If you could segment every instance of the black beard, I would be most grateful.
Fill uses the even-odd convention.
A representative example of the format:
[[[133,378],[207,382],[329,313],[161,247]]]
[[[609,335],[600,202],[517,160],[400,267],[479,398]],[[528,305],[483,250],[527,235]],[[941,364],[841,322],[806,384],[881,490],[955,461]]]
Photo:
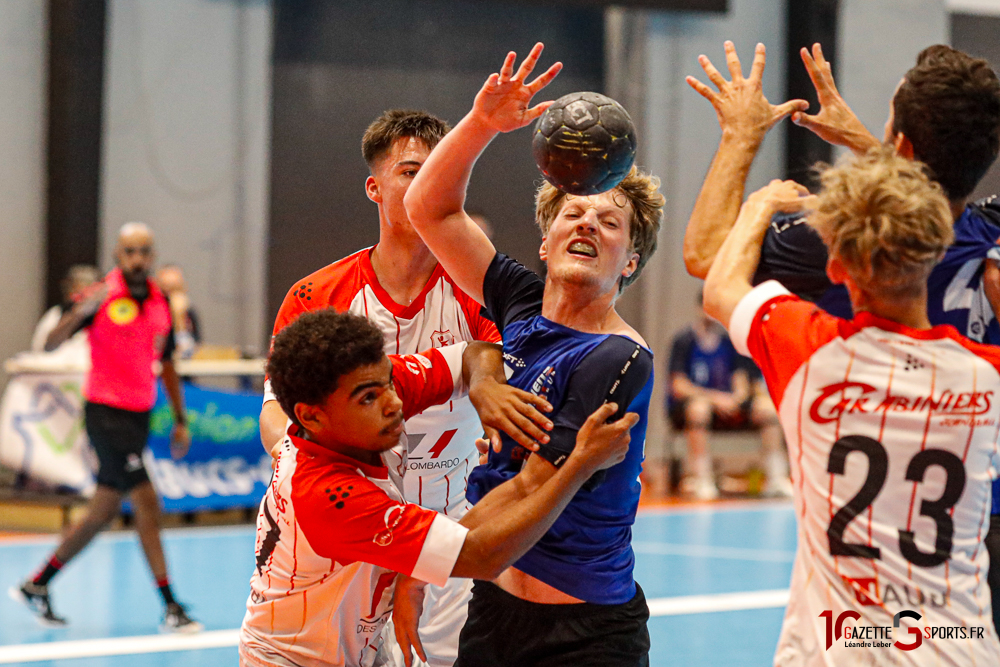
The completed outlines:
[[[149,296],[149,287],[146,272],[141,270],[137,270],[132,272],[123,272],[123,276],[132,298],[141,303]]]

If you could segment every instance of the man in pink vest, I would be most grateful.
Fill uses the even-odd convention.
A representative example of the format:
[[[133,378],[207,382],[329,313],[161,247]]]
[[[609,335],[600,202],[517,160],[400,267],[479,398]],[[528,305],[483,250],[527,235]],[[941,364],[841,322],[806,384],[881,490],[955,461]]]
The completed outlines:
[[[53,612],[47,584],[65,564],[83,550],[100,530],[118,514],[123,497],[127,494],[134,509],[136,526],[145,555],[166,607],[162,632],[196,632],[202,629],[173,598],[160,537],[159,500],[141,458],[149,433],[149,419],[156,395],[155,361],[161,361],[163,381],[173,409],[172,452],[176,458],[185,455],[190,444],[179,380],[172,359],[174,344],[168,300],[149,276],[154,257],[152,232],[143,223],[128,223],[121,228],[116,249],[117,266],[94,289],[65,314],[46,340],[46,350],[52,350],[85,326],[89,329],[92,367],[84,385],[86,431],[100,462],[96,490],[83,520],[72,527],[48,561],[42,565],[36,575],[10,591],[11,596],[29,606],[43,624],[61,626],[67,621]]]

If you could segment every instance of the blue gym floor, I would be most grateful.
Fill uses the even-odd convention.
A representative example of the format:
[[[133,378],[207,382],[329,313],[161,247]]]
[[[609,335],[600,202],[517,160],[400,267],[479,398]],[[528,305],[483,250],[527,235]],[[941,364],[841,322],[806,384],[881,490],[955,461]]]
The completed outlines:
[[[0,540],[0,663],[56,667],[119,667],[139,665],[154,667],[210,667],[238,664],[236,645],[253,564],[253,528],[239,527],[166,530],[165,544],[176,596],[205,627],[207,632],[190,636],[165,636],[156,634],[162,608],[135,535],[125,532],[102,535],[62,572],[51,588],[55,609],[71,621],[66,629],[41,628],[27,610],[7,597],[6,590],[32,572],[55,545],[55,537],[16,537]],[[795,546],[795,522],[791,503],[744,503],[674,509],[641,510],[633,532],[637,562],[636,576],[650,605],[651,665],[702,666],[770,665],[782,621]]]

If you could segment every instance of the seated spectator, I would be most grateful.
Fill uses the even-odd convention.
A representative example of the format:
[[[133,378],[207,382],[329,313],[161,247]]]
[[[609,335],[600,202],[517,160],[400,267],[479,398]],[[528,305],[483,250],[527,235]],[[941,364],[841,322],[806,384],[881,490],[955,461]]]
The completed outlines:
[[[49,334],[55,327],[65,312],[71,308],[76,299],[80,297],[87,288],[98,281],[101,277],[96,267],[89,265],[80,264],[71,266],[65,277],[61,282],[62,302],[46,311],[38,323],[32,337],[31,352],[44,352],[45,342]],[[61,349],[64,354],[68,350],[82,353],[81,358],[89,359],[89,350],[86,330],[81,330],[65,343]]]
[[[167,295],[170,305],[178,358],[187,359],[192,357],[201,339],[198,317],[187,293],[186,284],[181,268],[174,264],[166,264],[161,267],[156,275],[156,280],[163,292]]]
[[[763,491],[767,495],[790,496],[791,488],[776,411],[758,370],[751,360],[738,354],[731,343],[724,328],[703,312],[698,319],[675,337],[669,358],[667,404],[669,418],[675,429],[684,432],[688,448],[686,477],[682,488],[699,500],[710,500],[719,497],[708,449],[708,430],[760,429],[767,481]]]

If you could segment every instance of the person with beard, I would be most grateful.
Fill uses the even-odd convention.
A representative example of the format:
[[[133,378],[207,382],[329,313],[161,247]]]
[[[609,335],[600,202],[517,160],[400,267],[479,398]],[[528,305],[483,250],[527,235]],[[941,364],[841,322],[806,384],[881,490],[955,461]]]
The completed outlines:
[[[85,517],[71,528],[51,556],[32,577],[10,591],[11,596],[27,605],[44,625],[63,626],[67,621],[53,611],[48,588],[49,581],[99,533],[118,513],[125,494],[133,506],[137,531],[148,563],[165,604],[164,632],[197,632],[202,628],[173,597],[160,536],[159,501],[141,458],[149,433],[150,411],[157,395],[153,362],[161,361],[163,382],[173,410],[172,454],[178,458],[185,455],[190,444],[179,380],[172,358],[174,347],[169,301],[149,276],[154,257],[152,231],[143,223],[129,222],[121,228],[115,253],[117,266],[68,310],[46,340],[46,351],[53,350],[79,330],[88,327],[91,350],[91,367],[84,385],[86,433],[99,461],[96,490],[88,505]]]

